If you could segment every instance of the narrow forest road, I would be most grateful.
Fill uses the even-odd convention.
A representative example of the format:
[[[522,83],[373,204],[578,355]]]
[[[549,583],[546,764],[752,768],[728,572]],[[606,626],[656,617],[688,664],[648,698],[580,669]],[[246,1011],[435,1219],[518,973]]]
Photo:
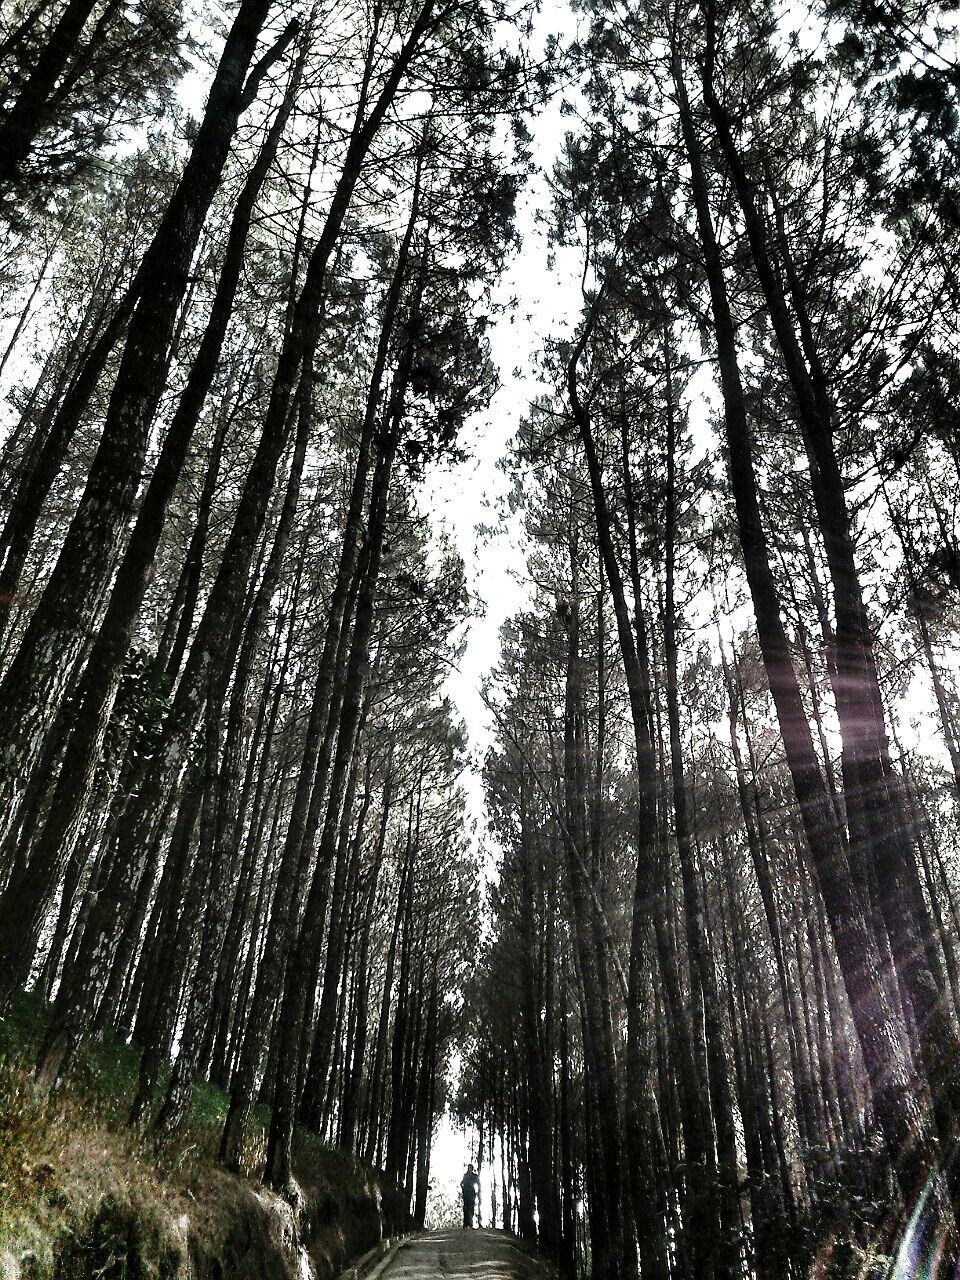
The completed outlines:
[[[451,1280],[541,1280],[549,1274],[545,1264],[528,1254],[514,1235],[498,1230],[473,1230],[447,1229],[424,1233],[403,1241],[365,1275],[364,1280],[431,1280],[435,1277],[446,1277]]]

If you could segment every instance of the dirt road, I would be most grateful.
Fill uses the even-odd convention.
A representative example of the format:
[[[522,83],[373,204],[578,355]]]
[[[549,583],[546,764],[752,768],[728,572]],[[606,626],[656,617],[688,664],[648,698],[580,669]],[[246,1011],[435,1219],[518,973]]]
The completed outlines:
[[[546,1280],[548,1274],[545,1268],[522,1249],[515,1237],[497,1230],[444,1230],[424,1233],[404,1240],[364,1276],[364,1280],[432,1280],[436,1277],[443,1277],[447,1280]]]

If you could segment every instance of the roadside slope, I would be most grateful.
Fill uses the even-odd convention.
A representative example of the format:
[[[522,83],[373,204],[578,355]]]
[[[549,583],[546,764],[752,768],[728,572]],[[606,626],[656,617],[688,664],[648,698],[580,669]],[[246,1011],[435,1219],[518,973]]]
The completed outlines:
[[[223,1099],[212,1089],[198,1093],[186,1131],[161,1148],[123,1123],[132,1093],[134,1054],[123,1045],[107,1044],[85,1055],[64,1087],[51,1099],[41,1095],[30,1073],[30,1010],[21,1007],[19,1019],[0,1021],[0,1276],[7,1280],[73,1280],[94,1275],[109,1280],[329,1280],[384,1238],[409,1228],[404,1199],[379,1173],[303,1134],[294,1164],[299,1190],[295,1207],[254,1179],[227,1174],[214,1160]],[[251,1172],[260,1164],[262,1137],[255,1133],[246,1154]]]

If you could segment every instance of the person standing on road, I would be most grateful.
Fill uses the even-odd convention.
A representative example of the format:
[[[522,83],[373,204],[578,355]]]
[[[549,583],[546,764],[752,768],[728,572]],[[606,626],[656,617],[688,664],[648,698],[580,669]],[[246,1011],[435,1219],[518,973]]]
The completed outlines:
[[[463,1205],[463,1229],[473,1228],[476,1203],[479,1192],[479,1179],[472,1164],[469,1164],[466,1172],[461,1182],[461,1186]]]

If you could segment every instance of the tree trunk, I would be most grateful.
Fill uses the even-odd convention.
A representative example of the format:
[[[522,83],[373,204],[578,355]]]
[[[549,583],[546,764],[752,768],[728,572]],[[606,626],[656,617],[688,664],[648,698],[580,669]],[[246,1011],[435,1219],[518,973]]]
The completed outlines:
[[[242,0],[229,33],[188,162],[138,272],[139,295],[133,309],[98,448],[87,477],[86,486],[45,589],[0,686],[0,698],[9,713],[3,743],[0,795],[7,826],[33,767],[43,750],[46,722],[64,696],[71,673],[119,549],[139,485],[150,427],[165,384],[170,360],[169,343],[206,213],[217,189],[243,103],[244,83],[271,0]]]
[[[709,205],[708,191],[693,115],[687,97],[679,55],[675,47],[673,75],[685,148],[692,172],[695,209],[709,287],[723,399],[729,473],[734,496],[738,533],[754,609],[762,657],[777,715],[804,830],[832,928],[850,1004],[869,1077],[875,1110],[908,1203],[926,1179],[926,1127],[917,1089],[904,1048],[902,1028],[874,976],[880,969],[880,958],[866,918],[865,906],[852,881],[846,848],[835,825],[833,811],[818,762],[780,613],[779,599],[760,513],[757,481],[737,355],[736,334]]]
[[[17,97],[0,124],[0,186],[9,188],[14,182],[42,126],[43,110],[76,50],[83,28],[96,7],[97,0],[70,0],[43,46]]]
[[[326,904],[326,876],[334,857],[341,813],[343,790],[355,746],[355,737],[361,714],[376,589],[387,514],[387,498],[396,440],[395,435],[381,442],[372,486],[363,583],[358,599],[349,666],[346,675],[335,760],[331,774],[328,806],[317,854],[317,863],[304,911],[304,921],[292,950],[278,1027],[282,1048],[268,1143],[267,1178],[275,1188],[287,1188],[291,1177],[291,1149],[294,1118],[299,1100],[298,1067],[304,1047],[308,995],[318,963]]]
[[[302,51],[281,107],[238,198],[210,316],[176,412],[166,436],[117,575],[110,601],[77,691],[70,704],[69,725],[60,718],[59,732],[70,736],[45,825],[36,838],[22,876],[9,886],[0,905],[0,967],[15,985],[21,985],[27,952],[32,953],[39,927],[74,842],[85,809],[122,670],[164,526],[167,509],[186,460],[191,439],[216,370],[237,290],[252,213],[294,103],[305,55]],[[0,999],[9,998],[9,989],[2,988]],[[9,920],[13,908],[17,920]]]
[[[851,522],[833,436],[829,394],[803,292],[786,242],[778,246],[801,336],[797,336],[772,258],[766,229],[727,114],[712,84],[717,35],[712,0],[707,0],[707,53],[701,75],[704,98],[736,191],[753,260],[793,390],[810,466],[811,484],[831,577],[836,621],[833,690],[841,733],[843,783],[852,859],[875,875],[880,907],[899,980],[911,1004],[940,1140],[946,1147],[954,1142],[960,1117],[960,1040],[945,1003],[943,983],[924,943],[932,932],[925,907],[898,779],[891,767],[870,623],[861,593]],[[960,1212],[960,1174],[952,1179],[951,1197]]]

